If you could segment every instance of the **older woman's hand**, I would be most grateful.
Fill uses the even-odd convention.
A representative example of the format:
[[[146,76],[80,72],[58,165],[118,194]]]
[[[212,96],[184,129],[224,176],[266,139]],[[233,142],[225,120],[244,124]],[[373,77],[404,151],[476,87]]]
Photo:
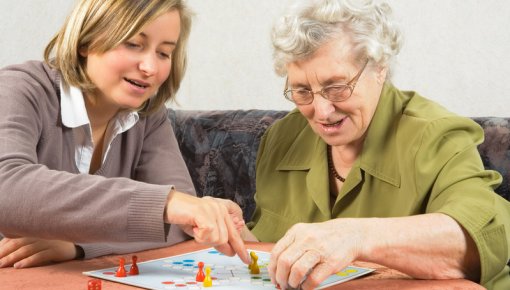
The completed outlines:
[[[273,283],[277,284],[283,289],[292,288],[311,289],[315,288],[330,275],[337,272],[346,267],[360,255],[362,237],[361,239],[360,229],[356,229],[353,223],[347,222],[351,219],[338,219],[320,223],[302,223],[294,225],[286,234],[284,237],[277,242],[272,251],[268,271]]]
[[[47,240],[27,237],[25,238],[17,238],[13,239],[7,238],[3,238],[0,242],[0,268],[9,267],[13,266],[15,268],[25,268],[39,266],[51,263],[52,262],[60,262],[74,259],[76,255],[76,249],[73,243],[65,241],[55,240]]]

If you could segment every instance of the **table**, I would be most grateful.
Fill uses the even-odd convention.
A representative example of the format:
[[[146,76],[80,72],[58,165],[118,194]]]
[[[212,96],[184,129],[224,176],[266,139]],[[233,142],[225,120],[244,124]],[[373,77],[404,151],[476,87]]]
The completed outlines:
[[[125,257],[128,262],[132,254],[128,255],[111,255],[83,261],[71,261],[40,267],[21,269],[8,268],[0,269],[0,289],[49,289],[53,290],[66,289],[87,289],[87,282],[92,277],[84,276],[82,272],[118,266],[119,257]],[[376,270],[373,274],[328,288],[328,290],[339,290],[356,289],[360,290],[385,289],[425,289],[429,290],[460,289],[486,289],[481,286],[468,280],[416,280],[402,273],[375,264],[358,262],[354,265],[365,267],[375,268]],[[207,246],[200,245],[193,241],[187,241],[170,247],[145,251],[137,253],[138,261],[143,261],[166,257],[207,248]],[[135,287],[103,280],[102,290],[139,289]],[[268,252],[274,245],[269,243],[247,243],[247,247]]]

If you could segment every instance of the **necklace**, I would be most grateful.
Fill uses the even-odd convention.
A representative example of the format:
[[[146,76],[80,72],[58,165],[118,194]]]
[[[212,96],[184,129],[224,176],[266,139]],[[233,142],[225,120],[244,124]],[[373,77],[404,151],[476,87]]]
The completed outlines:
[[[328,164],[329,170],[333,175],[333,176],[341,182],[345,182],[345,178],[343,177],[339,174],[338,173],[335,168],[332,159],[332,154],[331,150],[332,150],[330,145],[327,145],[327,150]]]

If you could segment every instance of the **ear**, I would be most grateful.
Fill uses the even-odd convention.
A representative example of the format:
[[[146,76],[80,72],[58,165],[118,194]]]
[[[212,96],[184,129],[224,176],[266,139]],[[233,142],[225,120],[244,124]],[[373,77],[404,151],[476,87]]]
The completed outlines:
[[[87,47],[83,46],[81,46],[78,51],[80,55],[81,56],[85,58],[87,57],[89,52],[88,51]]]
[[[386,80],[388,68],[385,66],[379,66],[377,69],[377,76],[376,74],[377,81],[379,84],[383,84]]]

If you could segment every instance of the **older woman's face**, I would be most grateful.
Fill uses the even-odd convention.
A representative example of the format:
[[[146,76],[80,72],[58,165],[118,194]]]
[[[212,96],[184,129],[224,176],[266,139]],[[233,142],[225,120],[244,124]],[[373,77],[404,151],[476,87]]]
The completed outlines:
[[[361,146],[366,131],[371,121],[378,103],[385,77],[385,71],[374,68],[369,64],[361,75],[350,98],[341,102],[332,102],[322,97],[316,93],[312,103],[307,105],[297,105],[297,107],[308,121],[312,129],[328,144],[332,146]],[[290,89],[308,89],[316,92],[327,86],[348,83],[363,67],[353,60],[349,44],[338,40],[334,40],[322,46],[309,58],[291,63],[287,67],[289,85]]]

